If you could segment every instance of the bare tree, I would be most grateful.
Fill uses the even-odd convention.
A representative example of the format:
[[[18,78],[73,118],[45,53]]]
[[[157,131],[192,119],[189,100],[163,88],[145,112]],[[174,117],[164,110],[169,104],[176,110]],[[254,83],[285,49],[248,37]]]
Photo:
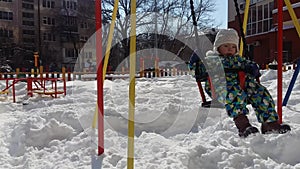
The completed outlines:
[[[189,0],[156,0],[152,1],[144,0],[136,0],[137,14],[137,25],[136,23],[137,34],[141,33],[149,32],[148,39],[148,43],[153,47],[158,46],[162,47],[163,43],[170,42],[171,39],[179,36],[191,36],[193,31],[192,23],[191,18],[190,5]],[[113,57],[122,58],[129,56],[129,45],[130,23],[130,0],[120,0],[118,8],[118,20],[117,20],[114,32],[114,41],[121,41],[121,45],[117,45],[121,48],[118,52],[111,53]],[[210,23],[214,21],[210,14],[214,11],[215,5],[213,1],[209,0],[202,0],[200,4],[198,1],[194,3],[196,16],[197,17],[199,30],[208,28]],[[102,4],[104,23],[110,23],[114,4],[114,0],[103,0]],[[171,35],[170,39],[166,40],[166,36],[158,36],[154,34],[167,35]],[[141,36],[138,38],[142,38],[146,36]],[[143,42],[143,40],[138,40],[139,42]],[[171,48],[172,44],[167,46]],[[153,41],[153,34],[155,38]]]
[[[152,1],[142,0],[137,0],[137,30],[139,26],[140,27],[145,26],[149,28],[155,29],[155,24],[161,25],[158,28],[158,33],[163,34],[168,31],[175,31],[174,35],[183,34],[187,34],[192,32],[192,28],[187,28],[187,24],[190,24],[191,20],[190,4],[188,0],[159,0]],[[196,16],[198,21],[198,25],[200,30],[209,27],[214,20],[211,15],[215,10],[215,5],[213,1],[209,0],[202,0],[201,4],[197,1],[194,2]],[[118,19],[116,30],[121,36],[122,40],[125,37],[129,37],[130,21],[129,23],[130,7],[130,0],[120,0],[118,10],[118,17],[123,19]],[[103,15],[104,21],[107,23],[110,23],[114,2],[114,0],[102,0]],[[154,18],[153,12],[157,13],[157,23],[156,23]],[[149,17],[152,17],[152,20],[149,20]]]

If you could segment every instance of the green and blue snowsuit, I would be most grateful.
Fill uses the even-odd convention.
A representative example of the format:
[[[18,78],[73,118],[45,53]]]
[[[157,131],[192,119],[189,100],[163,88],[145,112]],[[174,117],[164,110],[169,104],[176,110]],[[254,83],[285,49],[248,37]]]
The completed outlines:
[[[267,89],[258,82],[256,81],[256,77],[260,75],[259,73],[259,69],[256,63],[245,59],[245,58],[238,55],[232,56],[216,56],[212,57],[208,56],[205,59],[205,64],[200,60],[198,56],[194,53],[191,58],[189,66],[194,68],[196,73],[195,78],[199,81],[199,78],[205,76],[209,74],[212,81],[215,92],[217,99],[220,103],[223,103],[229,116],[233,118],[237,117],[240,114],[248,114],[247,104],[251,104],[254,109],[256,113],[257,118],[260,123],[278,121],[278,115],[275,109],[275,103]],[[243,70],[246,74],[245,81],[245,87],[246,88],[242,89],[239,82],[238,72],[229,72],[224,74],[224,69],[239,69]],[[211,91],[210,86],[208,80],[206,80],[205,85],[205,90],[211,97]],[[223,73],[219,70],[222,69]],[[223,83],[225,85],[219,85]]]

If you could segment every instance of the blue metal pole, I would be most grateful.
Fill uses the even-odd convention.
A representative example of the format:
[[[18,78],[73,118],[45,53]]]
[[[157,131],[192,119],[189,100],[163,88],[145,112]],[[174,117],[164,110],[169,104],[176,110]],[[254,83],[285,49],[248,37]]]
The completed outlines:
[[[286,94],[284,100],[282,104],[284,106],[286,106],[287,103],[293,88],[296,80],[299,73],[300,67],[300,58],[297,62],[297,66],[292,78],[291,82],[290,83]]]

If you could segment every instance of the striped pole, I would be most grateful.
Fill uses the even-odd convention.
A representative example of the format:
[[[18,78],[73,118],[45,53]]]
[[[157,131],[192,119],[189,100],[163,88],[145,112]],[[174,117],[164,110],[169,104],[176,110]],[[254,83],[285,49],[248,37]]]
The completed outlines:
[[[134,123],[135,103],[135,81],[136,61],[136,0],[131,0],[131,14],[130,21],[131,25],[130,36],[130,74],[129,95],[129,106],[128,127],[128,141],[127,168],[129,169],[133,169],[134,167]]]

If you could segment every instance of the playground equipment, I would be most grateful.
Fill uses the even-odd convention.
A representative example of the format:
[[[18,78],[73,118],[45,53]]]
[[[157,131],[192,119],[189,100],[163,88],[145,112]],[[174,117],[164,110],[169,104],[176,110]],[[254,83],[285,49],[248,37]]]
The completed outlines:
[[[5,88],[1,90],[1,94],[5,94],[8,95],[10,90],[12,92],[13,102],[16,102],[16,96],[15,85],[20,82],[26,82],[27,86],[27,95],[31,97],[32,97],[34,93],[36,93],[40,95],[47,95],[57,99],[58,95],[62,94],[66,95],[66,75],[65,69],[61,69],[63,70],[62,74],[62,78],[56,77],[57,78],[51,77],[50,79],[47,75],[47,77],[44,77],[43,69],[41,66],[39,70],[37,73],[31,72],[30,76],[26,77],[26,75],[21,78],[19,78],[18,74],[22,74],[25,72],[19,72],[17,71],[15,75],[11,74],[11,77],[8,77],[7,74],[3,77],[1,75],[0,80],[4,80],[6,83]],[[60,81],[63,83],[62,90],[59,90],[58,86],[58,82],[60,82]]]
[[[66,87],[65,80],[61,78],[37,78],[32,77],[28,78],[14,78],[0,79],[1,80],[5,80],[6,82],[6,86],[5,88],[1,90],[1,94],[9,94],[9,90],[11,89],[13,98],[13,102],[16,102],[16,98],[15,85],[19,82],[27,82],[27,95],[32,97],[34,93],[46,95],[49,95],[55,98],[57,98],[59,94],[63,94],[66,95]],[[63,81],[63,90],[58,90],[57,86],[57,82],[59,81]],[[46,82],[48,81],[52,82],[52,86],[50,90],[46,86]],[[35,86],[33,89],[33,85]]]
[[[297,64],[297,66],[292,78],[286,94],[286,95],[282,104],[284,106],[286,106],[291,93],[296,80],[299,73],[300,65],[300,59],[298,59]],[[289,0],[285,0],[285,3],[288,9],[290,15],[292,19],[294,25],[295,25],[299,38],[300,38],[300,25],[293,9]]]
[[[283,3],[282,1],[278,1],[278,53],[277,76],[278,74],[277,86],[278,84],[277,93],[278,96],[277,101],[277,110],[279,117],[279,122],[282,123],[282,71],[285,69],[281,66],[283,65],[282,60],[283,38],[283,15],[282,13]],[[248,17],[250,2],[250,0],[246,0],[246,4],[243,23],[241,22],[239,10],[237,0],[234,0],[237,14],[238,14],[238,21],[239,19],[241,33],[240,52],[239,54],[242,55],[244,46],[246,45],[245,40],[244,35],[245,37],[246,28]],[[290,14],[297,31],[300,38],[300,26],[293,9],[289,1],[290,0],[285,0],[286,5]],[[204,92],[201,84],[201,80],[197,80],[197,82],[200,94],[202,99],[203,104],[203,107],[210,107],[211,102],[206,100]],[[193,1],[191,0],[191,8],[193,19],[194,30],[196,38],[196,42],[198,45],[197,41],[198,37],[197,32],[197,24],[194,11],[193,10]],[[288,91],[287,95],[285,100],[287,100],[289,96],[288,96],[290,91]],[[247,56],[247,52],[243,53]],[[215,107],[219,107],[218,103]],[[239,78],[243,77],[244,76],[239,76]],[[294,83],[294,80],[292,80],[292,83]],[[287,101],[283,102],[286,104]],[[295,71],[296,75],[297,71]],[[197,75],[197,71],[195,74]],[[291,90],[290,87],[289,90]]]
[[[104,152],[104,114],[103,95],[103,89],[104,75],[107,74],[103,72],[102,59],[103,59],[102,54],[102,32],[101,28],[102,22],[101,14],[102,16],[101,9],[101,2],[100,0],[96,0],[95,3],[95,15],[96,21],[95,19],[96,25],[96,52],[97,72],[97,108],[93,119],[97,119],[98,123],[98,156],[102,155]],[[96,125],[94,122],[92,127],[94,130]]]
[[[278,112],[280,119],[280,123],[282,123],[282,106],[287,104],[288,99],[290,90],[292,89],[293,83],[296,83],[293,80],[298,73],[299,69],[299,67],[295,72],[291,83],[285,99],[283,105],[282,100],[282,61],[283,37],[283,1],[278,0],[278,5],[278,66],[277,70],[278,74],[278,95],[277,102]],[[284,0],[285,3],[288,9],[290,15],[293,21],[293,23],[295,27],[299,37],[300,37],[300,28],[298,20],[291,5],[289,0]],[[297,66],[298,67],[298,63]]]
[[[60,94],[62,94],[66,95],[66,81],[62,78],[27,78],[27,90],[28,95],[32,97],[34,92],[35,93],[42,95],[49,95],[55,98]],[[58,81],[62,81],[63,83],[63,90],[58,90],[57,83]],[[46,84],[48,81],[51,82],[51,87],[50,89],[46,87]],[[35,88],[33,88],[33,86],[34,84]]]
[[[128,126],[128,144],[127,163],[127,168],[129,169],[133,169],[134,167],[134,126],[135,100],[135,80],[136,60],[136,2],[137,1],[133,0],[131,2],[131,12],[130,21],[131,25],[130,34],[130,74],[129,95],[129,105]]]
[[[284,106],[286,106],[288,102],[290,96],[293,88],[298,76],[300,68],[300,59],[298,59],[297,66],[295,70],[290,83],[287,91],[282,104]]]
[[[109,32],[109,36],[105,56],[106,57],[102,68],[102,50],[101,46],[102,42],[101,35],[101,5],[100,0],[95,0],[96,12],[95,11],[96,18],[96,35],[97,49],[96,53],[97,55],[97,80],[98,84],[97,86],[98,92],[97,107],[95,113],[92,127],[95,128],[96,124],[96,118],[98,121],[98,156],[102,155],[104,151],[104,139],[103,118],[104,114],[103,103],[103,81],[106,70],[110,50],[113,31],[116,17],[116,13],[118,8],[118,0],[115,1],[114,6],[112,21]],[[136,15],[136,1],[132,0],[130,3],[131,9],[131,15],[130,22],[131,20],[130,43],[130,75],[129,98],[129,107],[128,130],[128,149],[127,168],[134,168],[134,121],[135,99],[135,62],[136,56],[135,52],[136,48]],[[282,8],[283,6],[282,1],[278,1],[278,62],[278,71],[278,92],[278,111],[280,122],[282,124],[282,107],[281,103],[282,87],[282,25]],[[246,0],[246,8],[243,25],[241,27],[243,35],[246,28],[248,14],[249,12],[250,0]],[[190,0],[194,28],[196,39],[198,39],[198,33],[197,26],[193,4],[193,0]],[[202,98],[205,98],[203,90],[200,83],[198,83],[199,88],[200,92]],[[242,40],[244,40],[241,44],[240,51],[242,54],[245,43],[244,36],[242,36]],[[284,0],[288,8],[290,8],[288,4],[289,2],[288,0]]]

